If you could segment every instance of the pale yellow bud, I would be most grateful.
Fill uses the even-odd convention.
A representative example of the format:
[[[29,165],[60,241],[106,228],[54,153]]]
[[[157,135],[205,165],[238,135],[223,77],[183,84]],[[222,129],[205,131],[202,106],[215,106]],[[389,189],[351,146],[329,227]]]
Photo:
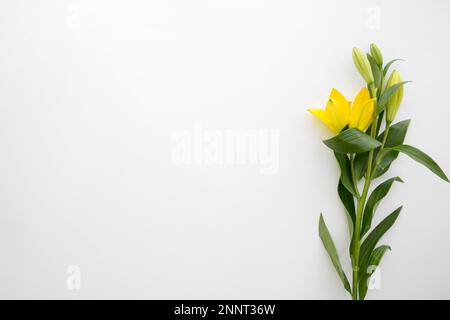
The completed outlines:
[[[370,46],[370,48],[371,54],[377,65],[381,68],[383,64],[383,57],[381,51],[378,46],[374,43],[373,42]]]
[[[374,80],[371,68],[370,63],[366,55],[361,49],[357,48],[353,48],[352,55],[353,60],[356,67],[363,78],[366,82],[367,84],[371,84],[375,81]]]
[[[397,113],[403,98],[403,85],[401,85],[391,96],[388,101],[386,107],[386,120],[391,123],[394,119]],[[395,70],[394,70],[391,75],[387,83],[386,88],[388,88],[394,86],[394,85],[402,82],[402,78],[399,72]]]

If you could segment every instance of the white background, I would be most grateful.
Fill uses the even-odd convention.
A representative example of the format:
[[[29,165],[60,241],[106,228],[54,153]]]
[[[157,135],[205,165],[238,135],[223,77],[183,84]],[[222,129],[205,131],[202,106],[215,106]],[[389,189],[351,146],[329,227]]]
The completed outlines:
[[[322,211],[347,269],[348,234],[345,215],[335,190],[339,172],[332,154],[320,141],[331,133],[305,110],[309,107],[323,107],[333,85],[351,99],[363,84],[352,63],[351,48],[357,46],[367,49],[371,42],[377,42],[387,59],[402,58],[407,61],[395,65],[407,79],[414,81],[407,86],[398,119],[413,118],[406,141],[428,152],[449,174],[450,170],[449,134],[450,43],[450,1],[271,1],[251,0],[203,1],[14,1],[0,0],[0,298],[145,298],[346,299],[346,295],[317,235],[318,214]],[[377,221],[402,203],[405,207],[393,228],[381,241],[393,247],[381,264],[381,289],[369,291],[368,298],[450,298],[450,186],[408,158],[401,155],[388,174],[402,176],[406,184],[396,184],[377,212]],[[218,130],[267,128],[279,130],[279,169],[276,175],[261,175],[257,166],[175,166],[171,157],[173,131],[182,128],[191,129],[196,121]],[[68,290],[66,268],[72,264],[81,267],[81,290]]]

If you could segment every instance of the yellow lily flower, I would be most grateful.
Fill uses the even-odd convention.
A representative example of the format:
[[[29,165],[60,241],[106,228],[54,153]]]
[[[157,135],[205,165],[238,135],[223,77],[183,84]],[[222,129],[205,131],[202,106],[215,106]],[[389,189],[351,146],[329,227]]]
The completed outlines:
[[[351,103],[337,90],[333,88],[328,101],[324,110],[320,109],[309,109],[307,110],[317,117],[335,133],[337,134],[347,125],[351,128],[356,128],[362,131],[366,129],[371,124],[374,107],[374,99],[370,99],[370,94],[367,88],[362,88],[352,103]]]
[[[373,119],[374,105],[374,99],[371,99],[370,94],[368,89],[364,87],[360,90],[355,99],[352,103],[349,121],[349,128],[356,128],[363,131],[370,125]]]
[[[319,109],[309,109],[307,110],[317,117],[335,133],[339,133],[348,123],[349,118],[350,114],[350,103],[338,90],[333,88],[330,94],[330,96],[325,108],[325,110]]]

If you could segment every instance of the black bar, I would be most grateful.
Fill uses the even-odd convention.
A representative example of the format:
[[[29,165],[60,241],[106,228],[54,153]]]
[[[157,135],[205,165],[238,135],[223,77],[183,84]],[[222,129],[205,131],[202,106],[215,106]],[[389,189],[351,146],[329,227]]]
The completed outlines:
[[[128,319],[132,316],[141,319],[272,319],[313,319],[327,314],[336,317],[362,316],[365,320],[370,315],[377,316],[378,320],[389,314],[390,310],[395,309],[404,316],[409,314],[416,315],[420,313],[429,315],[447,314],[448,301],[404,301],[340,301],[328,300],[324,301],[304,300],[8,300],[0,302],[1,313],[6,315],[9,310],[16,317],[24,314],[35,315],[58,316],[63,317],[67,315],[83,318],[95,316],[102,317],[108,316]]]

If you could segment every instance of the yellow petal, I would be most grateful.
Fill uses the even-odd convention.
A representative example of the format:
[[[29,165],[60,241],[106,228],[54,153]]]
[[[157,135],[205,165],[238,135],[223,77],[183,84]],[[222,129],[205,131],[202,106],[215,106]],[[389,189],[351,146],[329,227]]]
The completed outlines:
[[[337,104],[344,104],[349,102],[347,100],[337,89],[333,88],[332,89],[330,95],[330,99],[336,100]]]
[[[333,131],[338,131],[341,126],[340,122],[339,121],[339,112],[336,102],[335,104],[333,100],[328,100],[328,101],[325,108],[325,115],[331,125],[334,129]]]
[[[372,116],[374,107],[374,101],[370,98],[370,94],[367,88],[362,88],[357,95],[355,99],[351,105],[351,110],[349,120],[349,127],[353,128],[357,128],[361,130],[365,130],[368,126],[372,120]]]
[[[344,96],[337,90],[333,88],[330,94],[329,100],[326,106],[327,117],[329,117],[338,131],[338,132],[342,130],[348,123],[350,114],[350,104]]]
[[[359,121],[358,126],[357,128],[362,131],[364,131],[371,123],[373,119],[374,105],[374,101],[375,100],[371,99],[364,104],[362,108],[363,110],[361,113]]]
[[[326,111],[321,109],[309,109],[307,110],[318,118],[327,126],[334,132],[336,133],[340,131],[338,129],[327,115]]]
[[[338,109],[339,121],[341,125],[344,123],[346,124],[343,127],[348,124],[350,113],[350,104],[349,102],[337,89],[333,88],[330,94],[330,100],[334,101],[334,102],[337,106]]]

